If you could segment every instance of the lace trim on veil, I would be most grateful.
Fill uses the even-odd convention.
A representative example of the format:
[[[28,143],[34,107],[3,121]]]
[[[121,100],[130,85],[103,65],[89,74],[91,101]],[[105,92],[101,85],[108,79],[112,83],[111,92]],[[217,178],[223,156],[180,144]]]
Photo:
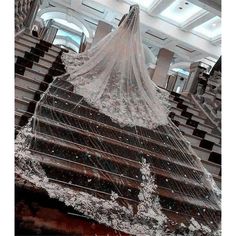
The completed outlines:
[[[85,52],[80,54],[68,53],[62,55],[62,60],[69,75],[67,80],[74,85],[74,92],[83,96],[87,103],[98,109],[102,113],[109,116],[113,121],[118,123],[122,126],[140,126],[151,129],[155,128],[160,125],[169,124],[168,115],[170,107],[169,100],[169,93],[157,87],[150,78],[145,68],[143,51],[139,29],[139,15],[135,11],[133,16],[126,19],[116,31],[114,31],[101,40],[98,44]]]

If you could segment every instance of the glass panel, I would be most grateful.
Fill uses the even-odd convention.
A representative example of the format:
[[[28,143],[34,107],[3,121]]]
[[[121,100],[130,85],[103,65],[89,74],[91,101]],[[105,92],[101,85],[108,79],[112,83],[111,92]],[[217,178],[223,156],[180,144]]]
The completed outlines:
[[[58,36],[62,36],[71,38],[72,40],[79,44],[80,44],[81,40],[81,37],[79,36],[64,30],[59,29],[57,33]]]
[[[189,72],[180,68],[173,68],[172,71],[180,73],[187,76],[189,75]]]
[[[70,28],[80,32],[82,32],[82,29],[73,23],[71,23],[65,20],[57,18],[54,18],[56,19],[52,19],[55,21]]]

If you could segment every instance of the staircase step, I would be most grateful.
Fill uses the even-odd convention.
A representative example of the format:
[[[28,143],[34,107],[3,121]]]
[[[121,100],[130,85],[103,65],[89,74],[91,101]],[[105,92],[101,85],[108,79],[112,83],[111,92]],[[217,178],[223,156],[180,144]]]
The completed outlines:
[[[206,133],[205,138],[206,139],[220,145],[221,143],[221,137],[217,135],[211,133],[210,135],[210,133]]]
[[[199,146],[202,139],[193,135],[185,133],[184,134],[184,135],[186,138],[191,144],[191,145],[198,146]]]
[[[196,128],[196,129],[193,130],[193,135],[197,137],[204,138],[205,138],[206,134],[206,131],[200,130]]]
[[[220,175],[216,175],[212,174],[212,176],[215,182],[219,189],[223,189],[221,187],[221,176]]]
[[[107,148],[112,152],[118,155],[126,155],[129,153],[130,156],[138,156],[140,152],[141,153],[151,156],[156,155],[155,153],[159,153],[160,155],[164,155],[169,157],[170,161],[172,156],[178,161],[181,163],[185,163],[190,166],[190,160],[192,160],[191,162],[191,166],[194,166],[194,158],[190,156],[187,160],[185,156],[189,156],[189,154],[184,154],[183,152],[179,153],[178,150],[173,147],[159,143],[155,149],[155,145],[151,148],[147,150],[147,149],[142,148],[134,147],[131,145],[126,143],[126,146],[123,146],[121,142],[113,139],[102,137],[100,137],[97,133],[96,136],[97,138],[93,140],[93,144],[89,142],[91,146],[95,145],[96,141],[97,143],[99,138],[103,140],[103,146],[100,148]],[[86,136],[93,136],[94,134],[80,130],[76,131],[71,128],[70,127],[71,133],[74,133],[74,136],[67,136],[65,131],[62,130],[66,128],[64,128],[60,127],[61,131],[59,135],[63,135],[63,137],[70,140],[79,136],[83,137],[84,140],[87,140]],[[50,129],[55,131],[55,132],[60,129],[52,125]],[[69,126],[64,126],[68,129],[69,129]],[[44,132],[48,132],[47,128]],[[79,142],[83,141],[84,142],[83,140],[78,140]],[[149,143],[149,147],[150,145],[152,143]],[[128,150],[124,150],[128,148]],[[167,151],[170,150],[171,152]],[[99,147],[99,142],[98,145]]]
[[[35,91],[30,88],[25,87],[15,86],[15,97],[22,100],[25,98],[28,98],[28,100],[34,100],[35,95]]]
[[[65,71],[64,66],[57,57],[52,60],[49,60],[34,54],[30,52],[26,52],[23,50],[19,49],[15,49],[15,56],[18,56],[23,58],[31,62],[31,63],[35,63],[43,66],[49,68],[53,67],[54,68],[58,70],[64,71],[62,72],[64,73]]]
[[[201,96],[205,98],[203,99],[209,100],[207,101],[212,101],[215,99],[216,95],[216,94],[213,93],[208,91],[204,91],[206,92]]]
[[[217,164],[221,165],[221,154],[215,152],[211,152],[209,159],[209,161],[213,162]]]
[[[91,167],[100,172],[105,172],[116,175],[121,176],[128,179],[140,181],[141,177],[140,169],[141,165],[140,162],[118,156],[113,155],[102,152],[76,144],[76,149],[72,149],[66,142],[63,146],[53,143],[49,141],[38,141],[47,148],[52,146],[53,153],[46,151],[39,151],[37,147],[35,150],[31,150],[31,153],[35,153],[50,158],[57,160],[61,160],[73,165],[79,165]],[[175,192],[184,194],[189,197],[189,192],[196,191],[196,196],[204,201],[206,200],[205,196],[208,196],[212,194],[211,190],[193,180],[189,180],[178,175],[172,176],[169,172],[159,168],[153,165],[151,168],[152,173],[155,177],[157,185],[165,188],[170,189],[169,186],[173,184],[173,189]],[[181,185],[181,193],[180,188],[176,187]],[[62,157],[60,153],[64,153]],[[165,180],[168,179],[168,182]]]
[[[55,61],[55,60],[60,54],[61,53],[55,54],[56,53],[51,54],[51,50],[50,50],[47,52],[44,51],[36,48],[29,45],[28,45],[26,41],[20,41],[22,42],[16,41],[15,44],[15,50],[20,50],[25,52],[29,52],[30,54],[30,52],[43,58],[50,61]]]
[[[193,135],[187,134],[185,133],[184,135],[191,144],[193,146],[200,147],[207,150],[208,151],[213,152],[213,147],[216,145],[218,147],[218,144],[213,143],[205,139],[202,139]],[[210,147],[208,147],[204,146],[206,145],[210,145]],[[219,148],[221,151],[221,147],[219,147]],[[220,150],[218,153],[220,154]],[[205,145],[203,144],[205,143]],[[210,154],[209,155],[210,157]]]
[[[169,168],[173,169],[175,165],[179,166],[175,169],[180,171],[179,174],[177,172],[176,175],[180,175],[184,172],[188,173],[188,178],[195,180],[197,176],[201,175],[201,171],[189,166],[182,164],[181,165],[173,160],[171,161],[167,160],[166,157],[163,157],[159,155],[157,160],[155,157],[155,162],[153,158],[154,163],[151,166],[151,168],[165,168],[163,169],[158,169],[158,173],[162,173],[164,169],[165,172],[170,172]],[[110,156],[110,157],[114,156],[115,160],[118,161],[127,160],[125,161],[137,162],[128,155],[128,159],[124,157],[106,153],[106,155]],[[87,146],[83,148],[83,149],[89,152],[89,150],[93,150],[97,151],[95,153],[99,152],[100,153],[104,153],[104,151],[98,150]],[[194,184],[188,181],[190,180],[183,178],[182,178],[185,183],[187,183]],[[69,157],[75,156],[72,154],[68,154],[68,151],[62,155],[66,154]],[[135,156],[137,157],[138,165],[141,161],[140,156]],[[21,116],[20,111],[15,113],[17,114],[15,115]],[[150,154],[148,158],[150,162],[151,161],[152,161]],[[62,149],[58,154],[64,153]],[[81,146],[81,144],[76,144],[77,146]],[[195,186],[199,185],[196,183],[194,183]],[[44,118],[38,117],[42,120]],[[58,125],[60,124],[57,121]],[[96,136],[96,134],[93,135]],[[51,153],[52,152],[48,153],[51,154]],[[51,135],[46,135],[49,136]],[[68,142],[70,141],[65,141]],[[46,151],[45,149],[44,152]]]
[[[55,208],[61,212],[71,213],[77,216],[77,212],[73,210],[69,207],[65,206],[56,199],[50,199],[47,194],[40,189],[28,182],[24,181],[17,177],[16,182],[16,191],[18,196],[23,199],[28,199],[28,205],[31,206],[31,203],[36,201],[37,208],[33,207],[32,211],[32,215],[35,216],[35,209],[38,216],[37,211],[41,211],[41,208],[37,206],[43,205],[43,209],[47,211],[48,208],[53,209],[47,214],[54,216],[51,218],[54,222],[55,216]],[[171,220],[166,221],[166,226],[170,231],[177,232],[176,225],[180,225],[183,223],[189,226],[191,217],[190,212],[187,214],[180,212],[174,211],[170,209],[162,208],[163,213]],[[61,181],[54,179],[50,179],[50,182],[60,184],[64,187],[69,187],[74,189],[78,191],[87,192],[93,196],[100,197],[104,199],[110,200],[112,195],[101,191],[97,191],[93,189],[89,189],[82,186],[77,185],[75,186],[71,184]],[[197,222],[207,225],[212,229],[217,229],[217,224],[212,224],[210,218],[210,217],[203,219],[199,214],[196,218]],[[126,207],[130,204],[135,210],[134,204],[138,204],[136,202],[130,199],[123,199],[120,202],[118,197],[118,202]],[[75,222],[75,219],[69,218],[65,229],[71,228],[71,225],[75,226],[80,225],[79,221]],[[116,233],[112,233],[109,235],[116,235],[125,236],[120,231],[117,235],[117,230]],[[43,220],[48,223],[48,215],[46,214]],[[28,218],[28,211],[25,215],[21,210],[22,217],[27,216]],[[69,215],[65,213],[65,216],[59,216],[60,219],[65,217]],[[78,234],[76,226],[75,235],[80,234],[80,229]],[[107,233],[103,233],[100,235],[107,235]],[[95,227],[95,231],[93,228],[93,232],[97,232]],[[58,226],[55,231],[58,232]],[[92,223],[93,227],[94,227],[94,222]],[[65,232],[62,229],[61,232]],[[68,232],[66,229],[66,234]]]
[[[197,152],[199,156],[205,159],[206,160],[208,160],[209,156],[210,155],[208,151],[205,150],[201,152],[201,155],[199,155],[199,151]],[[27,97],[31,99],[32,99],[32,94],[31,97]],[[33,93],[35,91],[29,91]],[[25,96],[22,96],[23,100]],[[26,95],[25,93],[24,95]]]
[[[202,139],[199,146],[206,149],[211,150],[212,150],[212,149],[214,145],[214,143],[208,140],[204,139]]]
[[[200,148],[202,147],[192,145],[192,147],[198,156],[199,158],[200,156],[201,160],[206,160],[206,162],[209,158],[211,151],[207,150],[208,149]],[[215,172],[214,173],[215,175]]]
[[[208,171],[214,175],[217,175],[220,179],[220,175],[219,174],[221,170],[221,166],[217,164],[210,161],[204,160],[202,160],[202,162]]]
[[[44,51],[55,57],[57,57],[59,55],[60,51],[61,50],[56,50],[53,48],[48,48],[43,46],[38,43],[40,42],[33,42],[26,37],[22,38],[20,37],[18,40],[19,43],[26,44],[30,47],[31,47],[41,50],[39,51]]]
[[[199,129],[202,130],[203,130],[210,134],[213,132],[214,128],[212,125],[205,124],[199,123],[198,126]]]
[[[77,107],[78,109],[73,111],[73,113],[72,113],[69,105],[68,109],[65,109],[65,106],[67,106],[71,103],[66,100],[62,100],[57,97],[51,96],[47,96],[47,101],[48,105],[44,105],[45,109],[48,107],[53,106],[54,110],[67,115],[68,120],[70,115],[71,116],[75,119],[91,119],[99,126],[103,126],[108,129],[112,129],[114,133],[114,131],[129,135],[137,136],[137,137],[146,139],[152,142],[158,141],[163,142],[164,142],[169,145],[173,145],[177,142],[182,145],[187,145],[188,148],[188,143],[184,143],[183,140],[179,140],[175,137],[171,135],[169,135],[167,139],[166,136],[161,130],[157,130],[153,132],[145,133],[141,131],[139,132],[140,127],[136,127],[136,129],[131,129],[130,127],[125,129],[120,129],[122,128],[118,125],[114,123],[110,122],[104,122],[104,118],[105,116],[93,109],[82,104]],[[26,98],[27,97],[23,97],[23,99],[27,102],[37,102]],[[118,138],[122,140],[123,140],[122,135]],[[74,103],[73,107],[76,105]],[[142,136],[139,135],[141,134]]]
[[[25,73],[26,67],[21,65],[15,64],[15,72],[17,74],[24,75]],[[17,59],[15,56],[15,62],[16,64]]]
[[[41,44],[45,46],[45,41],[42,40],[29,34],[24,33],[24,35],[23,33],[20,37],[20,39],[24,39],[28,41],[29,42],[40,43],[41,41]],[[57,52],[60,52],[62,49],[61,48],[57,46],[52,44],[49,44],[46,46],[53,50]]]
[[[32,62],[37,63],[46,67],[49,68],[52,66],[52,62],[41,58],[38,56],[31,53],[25,52],[24,50],[16,49],[15,50],[15,55],[26,59]]]
[[[216,144],[215,146],[214,144],[212,151],[216,153],[221,154],[221,145]]]
[[[209,168],[208,167],[208,169],[209,169]]]
[[[20,56],[18,57],[23,58],[28,61],[28,64],[23,64],[21,65],[27,66],[29,63],[29,66],[27,67],[34,69],[32,65],[32,63],[43,67],[46,68],[53,69],[59,73],[61,73],[61,74],[65,72],[64,65],[55,61],[49,61],[45,59],[34,55],[35,54],[25,52],[24,54],[23,50],[21,53],[20,51],[16,49],[16,56]],[[16,63],[19,64],[18,59],[17,57]],[[42,73],[45,73],[45,71],[42,71]]]
[[[174,97],[182,99],[187,102],[191,102],[191,99],[189,97],[179,93],[177,93],[173,91],[171,91],[170,94],[173,98]]]
[[[173,107],[170,109],[176,114],[180,116],[182,116],[188,118],[188,117],[193,119],[194,120],[199,121],[197,122],[205,123],[205,119],[201,117],[190,112],[184,111],[179,108]]]
[[[185,111],[188,111],[194,114],[195,115],[200,116],[201,114],[200,110],[196,108],[195,108],[193,104],[186,105],[185,103],[181,103],[181,102],[179,103],[170,99],[171,106],[174,107],[182,109],[181,107],[187,107],[187,110]]]
[[[42,90],[40,88],[41,83],[43,83],[43,80],[41,80],[36,78],[32,79],[28,77],[20,75],[17,75],[16,73],[15,80],[15,85],[19,87],[24,88],[24,87],[28,89],[38,90]],[[45,84],[45,86],[47,85],[48,87],[48,84]]]
[[[34,70],[43,74],[47,74],[49,72],[49,68],[41,64],[33,62],[29,60],[24,58],[25,57],[17,56],[17,59],[16,64],[17,64],[21,65],[25,67],[32,68]]]
[[[50,91],[55,91],[55,94],[53,95],[48,96],[47,100],[49,104],[60,109],[62,109],[66,111],[70,111],[71,109],[77,105],[79,109],[78,110],[78,114],[83,116],[85,115],[91,119],[96,119],[99,121],[104,122],[108,125],[110,125],[119,129],[121,129],[119,125],[111,121],[111,119],[100,113],[95,109],[91,107],[83,101],[83,103],[80,102],[81,96],[78,95],[71,92],[67,90],[61,89],[57,87],[52,86]],[[137,135],[139,133],[143,135],[148,138],[152,138],[153,134],[156,134],[155,138],[159,139],[159,138],[166,143],[171,142],[171,132],[169,135],[168,139],[166,139],[166,130],[165,128],[162,132],[159,128],[156,133],[156,131],[153,131],[155,132],[142,128],[140,128],[134,129],[130,127],[124,127],[125,131],[132,132],[136,133]],[[36,92],[41,93],[44,91],[37,91],[32,89],[34,88],[22,88],[18,87],[17,89],[22,89],[23,91],[24,96],[21,96],[21,99],[25,100],[29,102],[32,101],[32,98]],[[69,100],[65,99],[71,97],[76,96],[79,100],[74,103],[73,103]],[[78,102],[82,103],[80,105],[79,107],[77,103]],[[160,130],[162,134],[162,136],[160,136],[160,135]],[[29,93],[29,96],[27,96],[27,93]],[[177,141],[181,143],[181,140]],[[182,143],[182,145],[187,145],[183,143]],[[60,95],[64,97],[62,97],[58,96]]]
[[[175,114],[174,119],[175,120],[180,122],[180,124],[184,124],[192,127],[192,129],[199,128],[201,130],[203,130],[207,132],[211,133],[213,129],[213,126],[211,126],[207,124],[203,124],[198,122],[198,121],[186,118],[187,117],[180,116],[177,114]]]
[[[78,168],[77,166],[73,165],[67,161],[61,161],[64,163],[58,164],[62,162],[58,160],[59,159],[51,158],[48,160],[43,160],[44,164],[44,168],[48,169],[46,172],[50,171],[49,178],[52,173],[54,178],[64,178],[60,180],[65,181],[67,177],[64,175],[70,175],[71,177],[68,176],[75,185],[79,179],[79,184],[84,183],[88,183],[87,187],[91,187],[91,183],[94,184],[92,188],[97,189],[101,184],[103,185],[102,190],[106,190],[105,186],[110,182],[116,183],[116,187],[120,188],[120,193],[121,191],[123,196],[136,200],[137,195],[139,187],[139,183],[134,179],[128,179],[121,176],[115,176],[115,174],[110,174],[106,173],[106,175],[98,174],[99,172],[95,171],[92,167],[90,172],[87,166],[86,173],[84,170],[85,167]],[[211,209],[216,211],[220,209],[216,206],[208,204],[210,203],[205,203],[200,200],[195,199],[191,199],[190,197],[185,198],[177,193],[173,193],[173,192],[163,187],[159,187],[158,190],[160,197],[168,198],[178,202],[178,205],[185,204],[190,204],[193,209],[196,205],[199,207],[206,208],[208,212]],[[54,175],[51,169],[47,168],[48,165],[57,169]],[[108,191],[110,192],[112,188],[112,184],[109,184]],[[99,184],[95,182],[95,178],[99,178]],[[87,182],[88,178],[94,179],[89,183]],[[58,174],[59,170],[58,169],[62,168],[62,172],[61,174]],[[61,142],[54,139],[54,143]],[[80,176],[81,177],[77,176],[77,172],[80,172]],[[125,188],[122,188],[121,185],[125,185]],[[42,156],[39,156],[40,160],[42,159]],[[65,173],[63,169],[67,169]],[[131,192],[126,190],[131,189]],[[83,178],[81,175],[85,175]],[[101,183],[104,182],[104,184]]]
[[[188,99],[185,97],[176,97],[172,95],[168,96],[170,97],[170,99],[178,103],[182,103],[184,105],[195,108],[194,104],[191,103],[189,99],[188,97]]]

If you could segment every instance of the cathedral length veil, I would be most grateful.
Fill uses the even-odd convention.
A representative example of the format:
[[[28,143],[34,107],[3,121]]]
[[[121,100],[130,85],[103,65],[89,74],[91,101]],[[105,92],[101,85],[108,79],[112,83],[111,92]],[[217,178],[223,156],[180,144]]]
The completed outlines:
[[[179,228],[183,229],[184,235],[195,235],[195,231],[200,230],[207,235],[219,235],[219,216],[213,212],[220,209],[220,191],[216,185],[210,173],[205,169],[187,141],[168,117],[169,107],[167,92],[155,86],[151,80],[145,68],[139,26],[139,8],[135,5],[131,9],[128,15],[117,30],[113,31],[92,48],[82,54],[67,53],[62,55],[62,60],[66,67],[67,73],[54,79],[37,104],[33,115],[26,126],[21,129],[16,139],[15,158],[15,169],[16,175],[47,191],[50,197],[58,199],[74,209],[99,222],[128,233],[138,235],[155,235],[162,236],[169,235],[166,225],[173,223],[168,218],[169,214],[179,214],[175,204],[170,201],[165,201],[166,194],[176,200],[181,192],[181,200],[187,204],[182,204],[180,211],[185,213],[181,216],[189,220],[190,215],[194,214],[190,225],[179,224]],[[139,192],[132,188],[121,189],[122,184],[126,184],[127,179],[135,184],[139,184]],[[69,164],[69,170],[54,173],[52,169],[56,166],[60,169],[66,159]],[[95,177],[84,179],[83,173],[88,173],[88,166],[92,166]],[[111,143],[109,137],[122,143],[125,153]],[[126,203],[127,197],[133,199],[138,205],[136,210]],[[121,165],[118,158],[113,162],[110,153],[119,156],[128,166]],[[97,193],[91,193],[80,187],[82,183],[90,189],[99,189]],[[112,179],[112,184],[107,186],[103,181],[108,178]],[[191,212],[188,203],[197,206]],[[80,175],[70,174],[81,170]],[[168,161],[164,160],[161,156],[168,156]],[[130,145],[136,145],[135,151]],[[101,190],[107,194],[101,196]],[[92,151],[91,147],[101,152]],[[85,137],[84,131],[90,133]],[[77,170],[72,168],[78,164]],[[89,118],[95,121],[89,123]],[[109,193],[110,199],[105,198]],[[119,131],[122,126],[123,132]]]

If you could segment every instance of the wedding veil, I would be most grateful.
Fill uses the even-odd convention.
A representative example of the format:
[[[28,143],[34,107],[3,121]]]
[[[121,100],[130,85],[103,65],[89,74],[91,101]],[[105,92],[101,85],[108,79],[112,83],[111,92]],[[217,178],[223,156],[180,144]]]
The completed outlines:
[[[28,181],[37,187],[46,190],[51,198],[55,198],[85,215],[101,223],[130,234],[139,235],[175,235],[174,231],[179,233],[181,228],[183,235],[194,235],[195,230],[208,235],[214,235],[219,228],[220,214],[220,192],[211,175],[203,166],[200,160],[191,148],[189,143],[168,117],[169,110],[168,93],[154,85],[145,69],[142,45],[139,26],[139,7],[135,4],[120,26],[91,48],[81,54],[71,53],[65,53],[61,56],[66,68],[66,74],[55,78],[37,103],[34,114],[26,126],[21,129],[16,139],[15,160],[15,174]]]

